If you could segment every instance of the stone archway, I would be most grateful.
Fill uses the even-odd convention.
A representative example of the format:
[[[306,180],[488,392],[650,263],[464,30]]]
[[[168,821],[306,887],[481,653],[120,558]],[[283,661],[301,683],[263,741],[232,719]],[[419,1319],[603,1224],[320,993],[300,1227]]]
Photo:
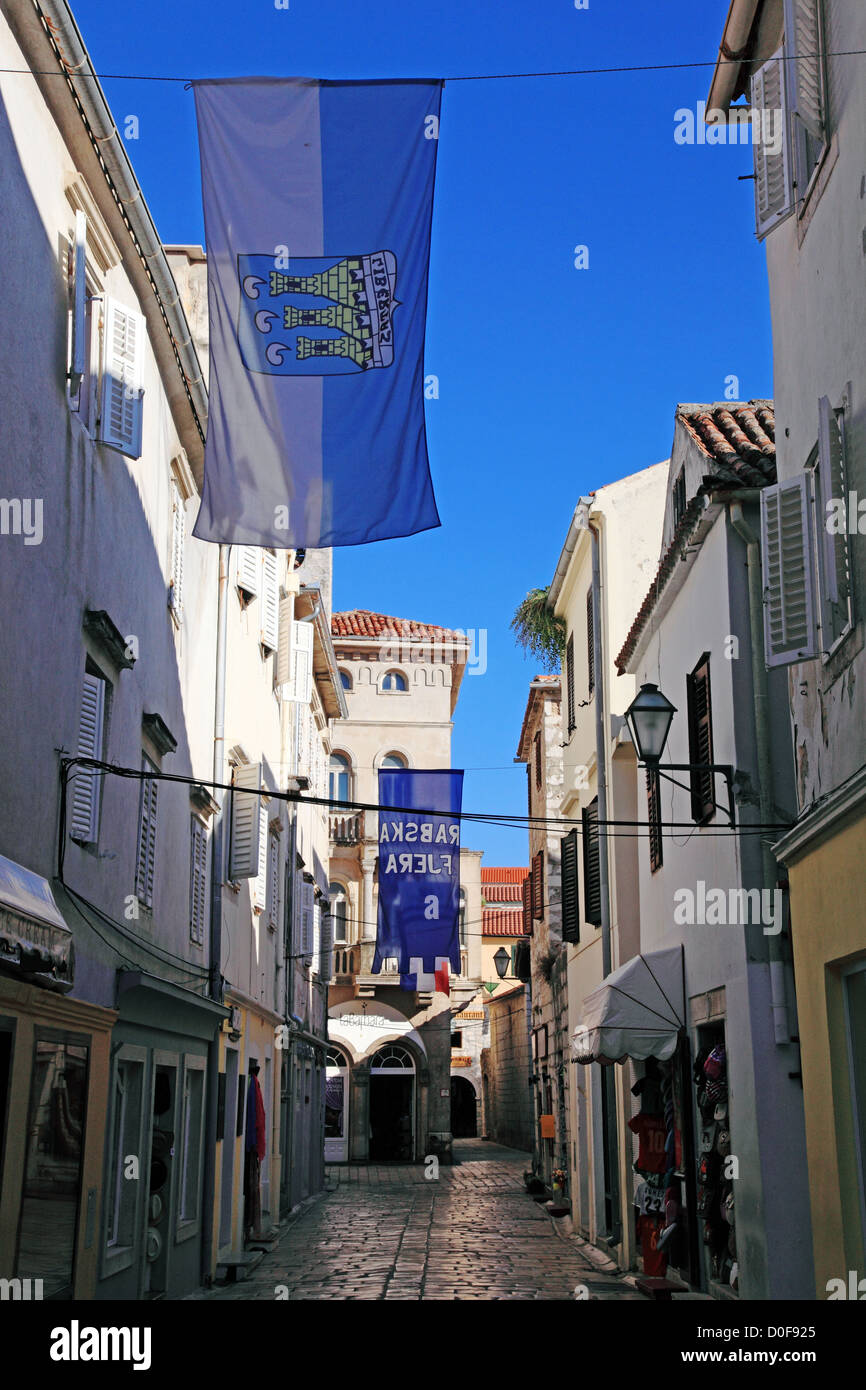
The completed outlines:
[[[475,1087],[466,1076],[452,1075],[450,1079],[451,1099],[451,1129],[454,1138],[477,1138],[477,1099]]]

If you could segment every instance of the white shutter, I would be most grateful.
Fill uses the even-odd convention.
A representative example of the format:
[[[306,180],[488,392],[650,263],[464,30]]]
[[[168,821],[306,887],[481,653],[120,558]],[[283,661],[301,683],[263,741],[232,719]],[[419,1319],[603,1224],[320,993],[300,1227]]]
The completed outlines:
[[[314,898],[314,885],[305,881],[302,884],[302,927],[301,954],[307,957],[312,956],[313,944],[313,920]]]
[[[262,644],[269,652],[278,650],[279,617],[278,568],[276,555],[272,551],[265,549],[262,553],[261,637]]]
[[[765,658],[768,667],[786,665],[813,658],[817,653],[808,478],[803,474],[774,486],[765,488],[761,491],[761,530],[764,592]]]
[[[756,230],[758,238],[762,239],[794,210],[794,193],[792,184],[789,125],[786,97],[784,56],[781,49],[753,75],[751,97],[753,120],[760,120],[760,139],[755,138],[754,157],[756,211]],[[775,153],[764,140],[765,122],[771,123],[768,133],[781,137],[780,149]]]
[[[280,890],[279,867],[279,838],[276,834],[269,836],[269,857],[268,872],[269,876],[268,895],[268,914],[271,927],[276,930],[279,924]]]
[[[312,623],[295,621],[291,625],[290,679],[283,692],[285,698],[308,706],[312,695],[312,673],[314,636]]]
[[[268,851],[268,842],[269,838],[268,829],[268,814],[266,804],[263,798],[259,798],[259,828],[258,851],[258,867],[255,880],[253,900],[256,908],[263,912],[267,904]]]
[[[75,225],[72,268],[72,305],[69,379],[71,391],[76,391],[86,370],[87,334],[86,237],[87,220],[84,212],[79,209],[75,213]]]
[[[204,943],[207,915],[207,828],[195,817],[191,817],[190,869],[190,936],[192,941],[200,945]]]
[[[274,673],[275,685],[282,690],[285,698],[289,698],[289,692],[285,689],[291,683],[292,665],[293,598],[286,597],[279,600],[278,609],[278,645]]]
[[[330,980],[332,973],[331,957],[332,953],[333,920],[330,911],[322,913],[321,922],[320,957],[319,975],[326,982]]]
[[[261,763],[239,766],[234,773],[234,786],[231,794],[231,838],[229,879],[235,881],[245,878],[255,878],[259,871],[261,824],[261,797],[257,794],[261,786]]]
[[[321,908],[318,900],[314,899],[312,911],[312,935],[311,952],[313,969],[317,974],[321,967]]]
[[[237,557],[237,586],[244,590],[249,595],[256,596],[259,592],[260,551],[257,547],[249,546],[239,546]]]
[[[170,485],[172,508],[171,533],[171,578],[169,594],[169,605],[176,616],[180,618],[182,611],[185,538],[185,511],[183,499],[176,479],[172,478]]]
[[[787,58],[786,71],[789,111],[795,113],[812,136],[823,143],[825,134],[825,101],[822,48],[822,28],[819,15],[819,0],[785,0],[785,51]]]
[[[102,397],[99,440],[132,458],[139,458],[141,454],[143,404],[143,374],[145,331],[144,319],[140,314],[107,298],[105,304]]]
[[[73,768],[69,784],[71,793],[70,836],[87,843],[97,842],[100,778],[101,774],[95,769]],[[103,743],[105,700],[105,681],[85,671],[82,686],[77,751],[78,756],[101,759],[103,755]]]
[[[158,782],[151,778],[143,778],[141,785],[137,863],[136,866],[136,896],[147,907],[152,907],[154,886]],[[142,758],[142,772],[150,772],[156,770],[147,758]]]

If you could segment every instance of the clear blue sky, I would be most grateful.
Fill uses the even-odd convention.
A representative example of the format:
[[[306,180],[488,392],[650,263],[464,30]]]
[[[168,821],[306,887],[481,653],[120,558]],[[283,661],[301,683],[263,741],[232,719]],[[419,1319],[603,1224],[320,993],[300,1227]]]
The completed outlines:
[[[723,399],[727,375],[737,375],[743,399],[772,395],[772,363],[764,254],[753,233],[753,184],[736,178],[751,171],[751,149],[675,144],[674,111],[706,99],[712,69],[445,84],[433,232],[426,369],[440,378],[440,399],[427,402],[429,449],[442,527],[418,537],[335,551],[335,606],[367,608],[448,626],[487,630],[487,672],[465,678],[456,713],[452,761],[466,770],[464,809],[519,813],[526,809],[526,772],[513,761],[533,663],[524,659],[508,628],[513,609],[529,588],[549,583],[576,499],[584,492],[668,457],[677,402]],[[343,0],[291,0],[287,11],[268,0],[149,0],[145,5],[73,0],[77,20],[98,72],[215,76],[258,74],[351,77],[444,76],[713,61],[729,0],[669,0],[661,7],[638,0],[589,0],[589,10],[576,10],[572,1],[381,0],[368,6]],[[198,157],[192,96],[181,84],[104,81],[116,120],[137,114],[141,136],[128,150],[164,242],[203,241]],[[491,864],[527,862],[526,831],[476,827],[466,838]],[[574,269],[574,246],[589,247],[589,270]]]

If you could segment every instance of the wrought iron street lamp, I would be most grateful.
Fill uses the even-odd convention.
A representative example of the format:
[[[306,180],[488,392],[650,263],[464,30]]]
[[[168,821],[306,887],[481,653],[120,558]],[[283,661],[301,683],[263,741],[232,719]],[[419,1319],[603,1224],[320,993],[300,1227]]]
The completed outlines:
[[[497,974],[500,980],[504,979],[511,961],[511,957],[509,952],[504,947],[500,947],[494,955],[493,960]]]
[[[721,807],[713,798],[712,803],[718,809],[727,811],[730,829],[735,829],[735,811],[733,791],[733,766],[712,763],[665,764],[663,769],[659,765],[676,709],[654,683],[644,683],[624,715],[638,756],[638,764],[684,790],[693,791],[668,774],[674,770],[693,774],[709,773],[722,775],[725,779],[728,795],[728,808]]]

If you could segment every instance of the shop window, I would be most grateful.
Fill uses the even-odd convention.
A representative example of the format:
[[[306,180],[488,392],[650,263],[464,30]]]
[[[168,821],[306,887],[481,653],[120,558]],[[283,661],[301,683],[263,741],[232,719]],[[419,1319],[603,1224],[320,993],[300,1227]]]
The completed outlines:
[[[184,1073],[182,1124],[182,1144],[179,1209],[178,1216],[179,1228],[197,1223],[200,1212],[204,1111],[204,1059],[187,1057]]]
[[[124,1046],[115,1058],[109,1120],[109,1147],[105,1196],[106,1216],[105,1249],[112,1270],[130,1265],[135,1241],[135,1227],[139,1193],[143,1176],[140,1171],[142,1147],[142,1106],[146,1052],[143,1048]],[[140,1168],[136,1175],[130,1167],[131,1160]]]
[[[73,1291],[83,1146],[88,1090],[89,1044],[87,1040],[37,1037],[33,1055],[17,1260],[15,1277],[43,1279],[43,1298],[71,1298]]]

